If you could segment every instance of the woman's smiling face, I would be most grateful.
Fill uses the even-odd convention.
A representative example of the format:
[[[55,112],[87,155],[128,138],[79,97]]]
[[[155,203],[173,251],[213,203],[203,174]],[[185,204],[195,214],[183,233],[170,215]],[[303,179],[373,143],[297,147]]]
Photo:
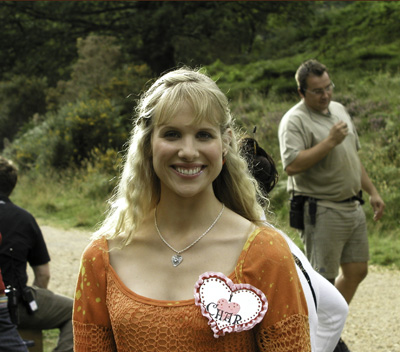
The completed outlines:
[[[217,177],[221,171],[222,167],[223,151],[223,145],[220,127],[205,120],[194,123],[195,117],[193,112],[189,105],[185,104],[178,111],[173,118],[169,119],[163,124],[155,126],[152,137],[152,146],[153,166],[156,174],[160,180],[161,188],[161,194],[170,192],[182,197],[192,197],[200,194],[204,192],[213,192],[212,183]]]

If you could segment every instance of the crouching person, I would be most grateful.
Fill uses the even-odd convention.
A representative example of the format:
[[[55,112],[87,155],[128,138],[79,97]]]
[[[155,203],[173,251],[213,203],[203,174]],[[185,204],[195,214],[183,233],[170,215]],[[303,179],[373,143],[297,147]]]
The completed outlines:
[[[73,299],[56,294],[47,289],[50,278],[50,270],[49,266],[50,258],[45,242],[40,229],[32,215],[23,209],[13,204],[9,198],[17,182],[17,168],[12,162],[0,156],[0,231],[3,240],[0,249],[0,265],[5,286],[10,290],[12,298],[7,301],[13,323],[23,329],[38,329],[42,330],[53,329],[59,329],[60,331],[58,343],[54,351],[61,352],[73,352],[72,315]],[[28,277],[26,270],[28,262],[34,273],[33,287],[27,286]]]

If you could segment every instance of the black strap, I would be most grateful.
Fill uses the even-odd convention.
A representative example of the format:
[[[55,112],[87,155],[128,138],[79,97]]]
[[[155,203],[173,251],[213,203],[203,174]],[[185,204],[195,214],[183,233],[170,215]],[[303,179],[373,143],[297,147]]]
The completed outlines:
[[[310,197],[308,197],[307,200],[308,200],[309,208],[309,213],[311,225],[315,225],[316,223],[317,202],[318,199]]]
[[[310,197],[304,196],[305,200],[307,200],[309,205],[309,211],[310,221],[311,225],[315,225],[316,221],[317,203],[317,201],[321,200],[321,199]],[[362,191],[358,191],[360,192],[355,196],[349,198],[342,201],[336,202],[339,203],[350,202],[355,201],[359,201],[362,206],[364,204],[364,200],[362,198]]]
[[[357,195],[344,200],[339,202],[340,203],[346,202],[359,201],[362,206],[365,202],[362,197],[363,197],[362,190],[360,190]]]
[[[311,280],[308,274],[304,268],[301,262],[298,257],[294,254],[292,252],[292,255],[296,264],[300,269],[305,277],[310,287],[313,297],[316,309],[317,309],[317,302],[315,292],[312,285]]]

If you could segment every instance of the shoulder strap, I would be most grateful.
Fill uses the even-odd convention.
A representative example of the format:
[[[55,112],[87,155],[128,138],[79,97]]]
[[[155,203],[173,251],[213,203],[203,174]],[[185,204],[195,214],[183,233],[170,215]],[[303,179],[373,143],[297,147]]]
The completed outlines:
[[[312,285],[311,280],[308,274],[304,268],[301,262],[298,257],[294,254],[292,252],[292,255],[296,264],[300,269],[305,277],[310,287],[315,305],[315,306],[317,310],[317,302],[315,292]]]

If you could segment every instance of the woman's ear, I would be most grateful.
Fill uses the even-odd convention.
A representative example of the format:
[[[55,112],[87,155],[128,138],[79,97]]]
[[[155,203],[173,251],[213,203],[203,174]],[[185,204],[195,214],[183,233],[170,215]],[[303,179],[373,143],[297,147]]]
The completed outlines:
[[[226,155],[228,151],[227,148],[229,146],[230,146],[233,136],[232,130],[231,128],[227,128],[224,133],[222,137],[223,143],[223,154]]]

